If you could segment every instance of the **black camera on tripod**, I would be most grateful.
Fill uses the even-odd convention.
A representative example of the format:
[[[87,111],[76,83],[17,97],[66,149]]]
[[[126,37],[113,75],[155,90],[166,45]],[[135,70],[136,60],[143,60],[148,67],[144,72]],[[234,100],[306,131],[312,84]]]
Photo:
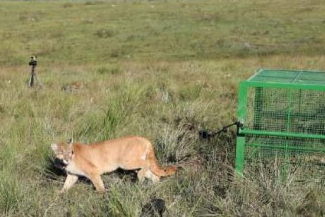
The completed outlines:
[[[37,56],[31,56],[30,59],[29,64],[30,66],[34,66],[34,68],[37,64]]]

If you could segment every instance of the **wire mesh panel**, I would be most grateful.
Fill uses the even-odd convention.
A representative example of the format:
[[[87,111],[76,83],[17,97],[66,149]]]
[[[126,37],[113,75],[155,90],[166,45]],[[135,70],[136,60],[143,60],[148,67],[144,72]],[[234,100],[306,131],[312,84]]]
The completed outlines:
[[[245,117],[245,128],[254,130],[288,132],[295,133],[321,134],[325,134],[325,91],[296,89],[260,87],[248,87],[248,98],[246,110],[248,111]]]
[[[259,163],[275,165],[274,163],[281,165],[295,165],[304,166],[314,164],[317,166],[325,166],[325,72],[281,70],[264,70],[262,69],[246,81],[241,83],[239,89],[239,95],[238,118],[243,123],[243,127],[239,132],[237,139],[236,160],[236,170],[242,173],[244,169],[244,163],[252,165]]]
[[[292,174],[292,175],[296,181],[312,180],[323,186],[325,183],[325,159],[324,152],[321,151],[320,147],[324,147],[325,143],[325,140],[315,139],[291,138],[286,138],[270,136],[245,136],[245,167],[242,173],[264,173],[263,175],[267,176],[278,174],[275,178],[283,177],[287,174]]]

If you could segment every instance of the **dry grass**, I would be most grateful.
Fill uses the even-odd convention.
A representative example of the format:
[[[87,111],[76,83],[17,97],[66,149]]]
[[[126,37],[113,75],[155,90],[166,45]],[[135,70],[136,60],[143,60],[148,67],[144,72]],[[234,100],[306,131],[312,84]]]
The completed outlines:
[[[257,65],[268,67],[289,68],[293,65],[298,65],[302,68],[311,68],[309,64],[313,63],[314,68],[321,68],[325,60],[320,57],[285,57],[275,56],[270,58],[258,58],[213,61],[162,62],[121,62],[103,66],[92,65],[78,66],[64,66],[51,69],[38,68],[38,77],[42,85],[32,89],[27,87],[26,79],[29,75],[20,67],[6,67],[1,75],[1,130],[4,135],[1,140],[2,151],[0,156],[2,181],[0,190],[1,194],[0,205],[2,216],[43,215],[100,216],[108,213],[112,216],[138,216],[143,205],[152,198],[161,198],[165,200],[168,211],[167,216],[272,216],[276,215],[289,216],[312,212],[314,216],[324,212],[324,195],[315,193],[320,185],[310,180],[302,185],[293,178],[277,181],[268,172],[254,173],[241,180],[235,179],[233,173],[235,141],[234,129],[211,140],[199,140],[198,129],[218,129],[236,119],[237,93],[237,82],[250,76]],[[51,165],[50,143],[71,138],[86,143],[131,134],[136,134],[149,137],[154,144],[161,165],[176,164],[185,168],[175,176],[167,178],[157,185],[150,183],[140,185],[135,181],[133,173],[116,173],[104,176],[105,185],[110,190],[104,195],[98,195],[88,181],[80,181],[66,194],[58,196],[57,191],[63,186],[64,174]],[[73,85],[76,81],[84,84],[79,88],[69,91],[62,90],[62,84]],[[104,68],[118,68],[118,73],[102,72]],[[315,209],[310,210],[310,202]],[[272,172],[277,173],[278,169],[274,168]]]

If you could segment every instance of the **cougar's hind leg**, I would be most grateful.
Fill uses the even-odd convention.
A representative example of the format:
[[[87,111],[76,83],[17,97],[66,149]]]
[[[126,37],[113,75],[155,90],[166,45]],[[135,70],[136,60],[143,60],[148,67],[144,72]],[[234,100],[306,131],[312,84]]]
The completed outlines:
[[[140,183],[144,182],[145,178],[146,169],[143,168],[139,170],[137,174],[138,179]]]
[[[137,176],[140,183],[142,183],[145,179],[146,178],[153,181],[155,183],[160,181],[160,177],[151,172],[150,169],[144,168],[143,168],[139,170]]]
[[[156,175],[149,170],[147,170],[145,174],[145,177],[152,180],[153,183],[156,183],[160,181],[160,177]]]
[[[154,174],[148,169],[143,168],[139,170],[137,176],[139,180],[140,183],[142,183],[145,179],[146,178],[153,181],[154,183],[159,182],[160,178],[160,177]]]

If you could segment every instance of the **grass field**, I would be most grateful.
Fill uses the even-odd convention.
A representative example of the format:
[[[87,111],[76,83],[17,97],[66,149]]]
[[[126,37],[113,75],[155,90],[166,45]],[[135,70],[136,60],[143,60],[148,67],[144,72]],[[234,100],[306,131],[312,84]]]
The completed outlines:
[[[166,216],[325,216],[325,186],[319,184],[319,179],[306,180],[302,183],[297,181],[294,172],[285,178],[276,176],[279,171],[274,167],[271,173],[264,171],[247,173],[243,179],[235,179],[233,173],[235,154],[235,129],[210,140],[202,140],[197,136],[200,129],[218,130],[236,120],[238,83],[248,78],[259,68],[324,70],[325,60],[325,6],[322,0],[303,1],[273,0],[249,1],[208,0],[150,1],[0,1],[0,133],[0,216],[139,216],[143,205],[153,198],[165,199],[167,209]],[[76,141],[88,143],[127,135],[144,135],[153,142],[159,161],[162,165],[176,164],[185,168],[175,176],[166,178],[159,184],[150,183],[140,184],[134,180],[134,174],[120,172],[102,176],[108,192],[102,195],[95,192],[91,183],[82,179],[66,193],[59,195],[58,191],[62,188],[65,177],[63,172],[53,167],[50,144],[72,138]],[[27,88],[30,69],[28,62],[31,55],[38,55],[36,88]]]

